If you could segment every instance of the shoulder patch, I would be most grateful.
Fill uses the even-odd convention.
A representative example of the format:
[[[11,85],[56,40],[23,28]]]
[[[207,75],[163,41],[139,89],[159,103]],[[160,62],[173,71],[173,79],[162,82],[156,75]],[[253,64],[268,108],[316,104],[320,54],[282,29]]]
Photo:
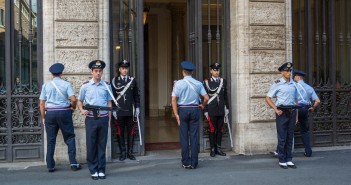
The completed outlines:
[[[85,84],[86,84],[90,81],[86,81],[84,82],[82,83]]]
[[[276,80],[275,83],[279,83],[280,81],[281,80]]]

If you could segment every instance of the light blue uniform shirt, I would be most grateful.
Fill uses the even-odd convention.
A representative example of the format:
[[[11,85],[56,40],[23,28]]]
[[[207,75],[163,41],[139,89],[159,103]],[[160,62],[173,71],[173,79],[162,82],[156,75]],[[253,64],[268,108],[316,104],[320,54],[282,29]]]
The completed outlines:
[[[198,105],[199,103],[199,94],[201,94],[203,96],[207,94],[206,91],[201,82],[195,79],[190,76],[185,76],[183,80],[178,80],[173,87],[172,96],[178,97],[177,105]],[[184,79],[185,79],[189,81],[193,86],[196,91],[195,93],[192,89]]]
[[[298,97],[298,103],[301,104],[308,105],[312,105],[310,100],[312,99],[314,101],[318,99],[318,97],[313,88],[307,84],[302,80],[301,80],[296,83],[296,84],[298,92],[299,92]]]
[[[101,106],[108,107],[108,101],[112,100],[112,98],[109,93],[104,83],[102,80],[97,84],[91,79],[81,87],[78,98],[78,100],[82,101],[84,104],[88,104],[97,106]],[[107,111],[102,111],[101,109],[100,114],[105,114],[109,112]],[[110,85],[106,84],[111,92],[112,92],[111,87]]]
[[[72,87],[70,83],[58,77],[56,77],[52,79],[52,80],[64,96],[64,97],[58,92],[57,91],[54,85],[50,81],[46,83],[42,86],[42,90],[39,99],[42,100],[46,101],[46,108],[60,108],[69,107],[70,103],[68,99],[69,97],[74,95],[74,93]]]
[[[293,81],[287,82],[283,77],[278,80],[274,82],[269,91],[267,94],[267,96],[271,98],[275,98],[276,96],[276,102],[275,104],[276,106],[281,105],[296,105],[296,99],[298,98],[298,94],[295,86]]]

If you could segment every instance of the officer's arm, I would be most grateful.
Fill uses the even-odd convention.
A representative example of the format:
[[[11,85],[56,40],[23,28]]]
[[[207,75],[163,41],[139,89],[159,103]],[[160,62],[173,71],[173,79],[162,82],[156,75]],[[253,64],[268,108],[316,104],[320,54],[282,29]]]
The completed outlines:
[[[309,110],[312,112],[317,108],[315,107],[318,107],[320,103],[320,99],[318,97],[314,102],[312,106],[312,108],[311,106]]]
[[[76,109],[77,101],[76,95],[75,97],[74,95],[70,97],[71,109],[74,111]]]
[[[203,103],[200,105],[198,105],[202,108],[200,109],[204,109],[206,106],[209,99],[209,98],[208,94],[206,94],[202,97],[204,97]]]
[[[45,118],[45,105],[46,101],[44,100],[40,100],[40,106],[39,104],[40,108],[40,112],[42,120],[42,124],[45,124],[45,120],[44,122]]]
[[[180,125],[180,120],[178,112],[177,101],[178,98],[176,96],[172,96],[172,106],[173,112],[176,118],[178,125]]]
[[[279,110],[279,108],[278,110],[275,104],[274,104],[270,97],[266,96],[265,99],[266,103],[273,109],[274,109],[274,110],[279,116],[279,112],[278,114]]]
[[[177,100],[177,97],[176,96],[172,96],[172,102],[171,102],[174,115],[176,115],[177,117],[178,113]]]
[[[78,108],[83,115],[87,115],[89,112],[88,110],[83,109],[83,102],[80,100],[78,100],[77,103]]]

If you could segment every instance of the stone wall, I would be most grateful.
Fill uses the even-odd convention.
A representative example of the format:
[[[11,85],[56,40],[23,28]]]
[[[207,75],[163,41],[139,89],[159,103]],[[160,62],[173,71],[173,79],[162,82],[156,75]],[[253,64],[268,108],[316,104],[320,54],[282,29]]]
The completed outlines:
[[[90,71],[88,67],[88,63],[93,60],[98,59],[105,61],[107,64],[103,77],[108,80],[109,74],[109,14],[108,1],[104,0],[51,0],[49,1],[43,1],[43,52],[44,82],[51,80],[51,75],[48,70],[51,65],[56,62],[64,63],[65,67],[63,78],[72,83],[76,96],[78,96],[80,88],[83,82],[91,78]],[[73,118],[75,127],[77,151],[77,161],[86,163],[86,149],[84,117],[80,115],[78,110],[76,110]],[[65,145],[61,134],[58,134],[55,157],[57,162],[62,163],[68,163],[67,146]],[[44,148],[46,154],[46,139]],[[106,151],[112,151],[110,149]]]
[[[267,106],[264,99],[273,81],[280,77],[277,68],[283,63],[291,60],[291,33],[290,0],[237,0],[231,2],[231,57],[232,55],[231,63],[232,99],[233,131],[235,144],[234,151],[241,154],[249,154],[266,153],[275,149],[276,145],[276,132],[274,118],[274,111]]]

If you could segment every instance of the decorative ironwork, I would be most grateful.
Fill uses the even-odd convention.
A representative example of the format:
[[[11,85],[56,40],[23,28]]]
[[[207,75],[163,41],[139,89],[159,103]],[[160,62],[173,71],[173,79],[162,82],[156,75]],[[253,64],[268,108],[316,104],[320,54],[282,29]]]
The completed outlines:
[[[317,110],[311,115],[312,119],[311,128],[313,135],[313,144],[316,146],[329,146],[351,144],[351,131],[350,127],[351,123],[351,77],[350,73],[351,67],[350,40],[351,42],[350,29],[351,22],[349,17],[351,8],[349,0],[325,0],[321,1],[317,0],[299,0],[297,1],[292,1],[293,11],[293,38],[298,38],[298,41],[293,40],[293,57],[299,60],[294,60],[297,68],[304,70],[308,73],[306,81],[310,83],[315,89],[321,101],[321,103]],[[301,136],[296,131],[296,138]],[[297,145],[302,144],[297,141]]]
[[[5,71],[4,76],[0,76],[2,80],[0,88],[0,149],[6,149],[5,161],[11,162],[18,160],[30,160],[43,158],[42,126],[39,122],[39,93],[38,82],[40,77],[35,75],[40,73],[39,63],[40,49],[38,46],[41,39],[41,33],[38,28],[41,23],[41,19],[37,19],[41,16],[41,1],[33,0],[6,1],[6,18],[11,21],[6,21],[6,49],[6,61],[0,67],[1,71]],[[15,152],[18,149],[25,152]],[[26,152],[27,150],[32,152]]]

